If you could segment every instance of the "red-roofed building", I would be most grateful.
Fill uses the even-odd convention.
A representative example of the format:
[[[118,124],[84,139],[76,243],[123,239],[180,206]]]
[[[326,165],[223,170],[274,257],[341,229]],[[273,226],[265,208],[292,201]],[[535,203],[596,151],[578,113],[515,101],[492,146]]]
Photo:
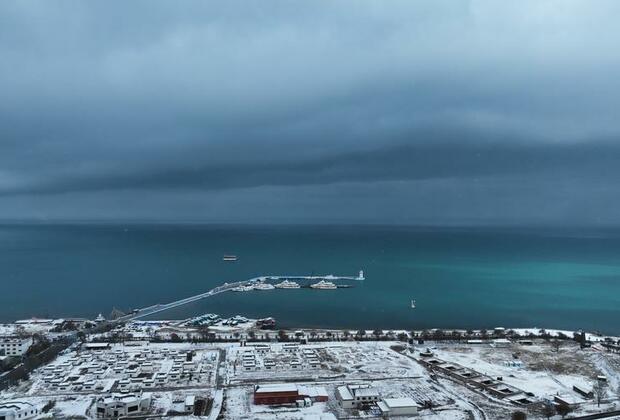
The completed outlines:
[[[293,404],[308,397],[311,401],[321,402],[327,401],[328,397],[326,390],[324,388],[316,387],[297,386],[296,384],[265,384],[255,386],[254,395],[254,403],[267,405],[288,404]]]
[[[295,384],[266,384],[264,385],[259,385],[255,386],[254,395],[254,404],[283,404],[294,403],[303,397],[299,395],[299,390]]]

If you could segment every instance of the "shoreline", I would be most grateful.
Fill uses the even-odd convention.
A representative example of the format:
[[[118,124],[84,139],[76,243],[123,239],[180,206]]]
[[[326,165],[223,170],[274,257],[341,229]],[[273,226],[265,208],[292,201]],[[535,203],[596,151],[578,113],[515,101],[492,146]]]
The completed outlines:
[[[607,334],[601,331],[576,330],[569,330],[560,328],[530,327],[509,327],[477,328],[354,328],[343,327],[339,328],[332,328],[308,326],[277,324],[274,328],[262,329],[256,327],[256,319],[250,319],[237,315],[230,318],[241,317],[248,321],[237,326],[220,325],[207,327],[211,331],[221,333],[240,333],[253,330],[276,333],[280,331],[294,332],[298,331],[323,333],[328,332],[344,334],[354,336],[363,330],[366,336],[371,336],[380,331],[383,336],[390,335],[395,336],[402,333],[409,335],[432,337],[434,335],[445,341],[451,338],[460,340],[481,338],[490,339],[509,336],[518,337],[551,338],[573,339],[576,333],[584,333],[587,341],[603,341],[607,338],[616,341],[620,341],[620,334]],[[32,318],[17,320],[10,322],[0,322],[0,335],[7,334],[17,326],[30,333],[48,331],[55,326],[68,322],[77,323],[96,323],[86,318]],[[188,330],[200,330],[200,325],[191,325],[190,321],[198,317],[184,319],[130,320],[119,322],[117,326],[130,325],[155,326],[163,326]],[[439,333],[444,334],[443,338]]]

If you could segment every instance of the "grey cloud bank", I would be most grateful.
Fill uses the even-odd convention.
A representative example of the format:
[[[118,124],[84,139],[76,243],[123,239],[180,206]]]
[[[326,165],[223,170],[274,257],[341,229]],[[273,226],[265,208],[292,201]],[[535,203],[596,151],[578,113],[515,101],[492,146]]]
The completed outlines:
[[[618,223],[620,164],[620,81],[620,30],[615,22],[620,6],[616,1],[527,1],[510,4],[484,1],[420,2],[189,2],[181,4],[158,2],[8,2],[0,3],[0,219],[153,219],[255,222],[452,223]]]

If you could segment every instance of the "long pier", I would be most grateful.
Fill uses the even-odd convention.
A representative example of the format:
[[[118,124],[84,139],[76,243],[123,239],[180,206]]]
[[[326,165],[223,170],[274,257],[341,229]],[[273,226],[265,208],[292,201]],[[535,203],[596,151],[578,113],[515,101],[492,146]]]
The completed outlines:
[[[256,277],[248,280],[230,283],[225,283],[206,292],[168,303],[164,304],[157,304],[136,310],[131,313],[116,319],[114,321],[119,322],[142,318],[151,315],[181,306],[226,292],[238,287],[249,286],[260,282],[271,281],[294,280],[303,280],[318,281],[322,280],[329,281],[362,281],[366,279],[362,270],[357,277],[347,276],[337,276],[331,275],[315,276],[287,275],[265,276]]]

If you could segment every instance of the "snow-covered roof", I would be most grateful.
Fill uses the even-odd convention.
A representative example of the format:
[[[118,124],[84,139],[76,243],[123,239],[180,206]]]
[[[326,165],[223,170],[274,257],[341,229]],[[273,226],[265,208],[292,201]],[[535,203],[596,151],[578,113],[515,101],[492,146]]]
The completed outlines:
[[[353,397],[347,386],[339,386],[337,389],[337,393],[338,393],[341,400],[346,401],[353,400]]]
[[[564,395],[555,395],[554,398],[561,401],[565,402],[566,404],[573,405],[578,404],[583,402],[583,399],[577,397],[572,395],[566,394],[562,394]]]
[[[110,343],[85,343],[84,346],[85,348],[90,349],[105,349],[109,347],[110,347]]]
[[[413,407],[417,407],[417,405],[415,401],[411,398],[407,397],[403,397],[399,398],[389,398],[383,399],[383,403],[390,409],[394,408]]]
[[[35,406],[32,403],[24,401],[6,401],[8,402],[4,402],[0,403],[0,411],[5,412],[11,412],[14,410],[30,410]]]
[[[328,396],[327,390],[323,387],[308,386],[300,385],[298,388],[300,394],[303,395],[313,398],[315,398],[321,396]]]
[[[258,385],[255,390],[255,393],[261,393],[282,392],[298,392],[298,387],[294,384],[266,384],[264,385]]]
[[[379,391],[375,388],[369,387],[367,388],[360,388],[353,390],[354,393],[356,397],[375,397],[379,395]]]

